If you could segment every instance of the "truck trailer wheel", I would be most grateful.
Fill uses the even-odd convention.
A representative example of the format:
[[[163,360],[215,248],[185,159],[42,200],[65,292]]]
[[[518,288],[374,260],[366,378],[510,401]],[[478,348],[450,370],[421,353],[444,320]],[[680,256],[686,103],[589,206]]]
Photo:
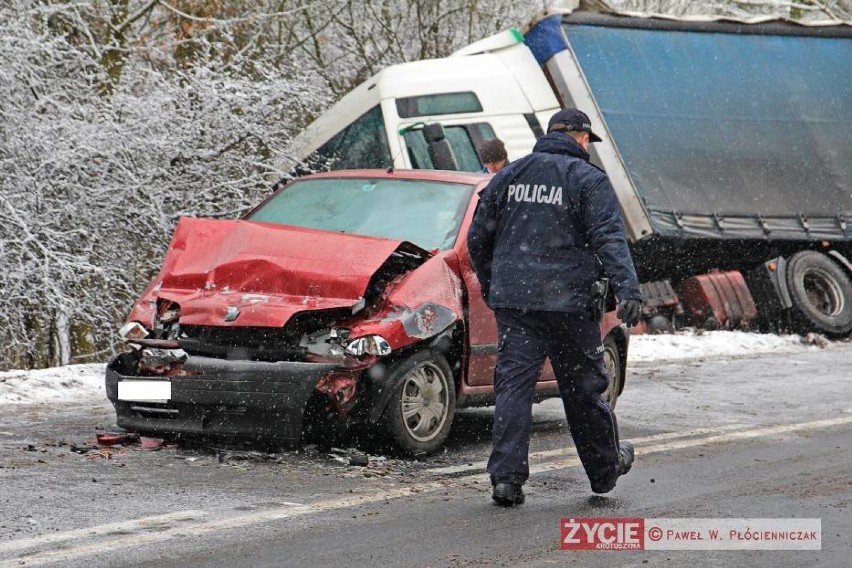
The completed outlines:
[[[788,262],[786,275],[788,288],[793,304],[792,311],[792,324],[796,332],[803,333],[817,331],[833,337],[848,335],[852,329],[852,284],[849,277],[841,267],[825,255],[815,251],[802,251],[792,256]]]

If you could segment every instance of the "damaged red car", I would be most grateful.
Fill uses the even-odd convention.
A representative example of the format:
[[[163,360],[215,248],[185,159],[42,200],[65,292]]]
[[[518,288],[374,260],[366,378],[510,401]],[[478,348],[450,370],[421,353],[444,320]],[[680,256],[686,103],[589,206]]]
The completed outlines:
[[[106,373],[106,394],[115,407],[118,425],[130,431],[163,437],[230,438],[285,445],[329,425],[379,434],[403,453],[418,454],[437,450],[448,436],[456,408],[492,403],[497,341],[496,321],[481,297],[479,285],[470,264],[465,238],[480,191],[490,178],[461,172],[354,170],[308,175],[283,186],[240,220],[180,219],[159,273],[143,293],[120,332],[130,349],[111,360]],[[612,312],[602,322],[606,364],[612,379],[605,397],[614,404],[624,385],[628,334]],[[538,400],[559,395],[548,363],[537,386]]]

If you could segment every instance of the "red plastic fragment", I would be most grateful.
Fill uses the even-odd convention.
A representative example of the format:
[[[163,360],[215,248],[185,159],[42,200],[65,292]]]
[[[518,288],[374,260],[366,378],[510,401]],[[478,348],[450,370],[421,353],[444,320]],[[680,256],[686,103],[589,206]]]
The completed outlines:
[[[138,435],[131,433],[101,433],[96,435],[96,438],[99,445],[104,446],[112,446],[120,444],[125,445],[135,443],[138,439]]]
[[[159,449],[165,445],[165,440],[160,438],[155,438],[151,437],[141,436],[140,439],[140,444],[141,448],[146,449]]]

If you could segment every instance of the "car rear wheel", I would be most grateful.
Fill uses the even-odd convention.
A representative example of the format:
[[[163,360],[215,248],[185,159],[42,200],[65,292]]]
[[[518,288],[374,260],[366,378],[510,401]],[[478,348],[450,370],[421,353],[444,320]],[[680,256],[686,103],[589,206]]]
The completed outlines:
[[[816,331],[832,336],[846,336],[852,331],[852,284],[849,277],[840,266],[825,255],[815,251],[801,251],[790,258],[787,265],[787,283],[793,304],[792,311],[794,330],[801,333]]]
[[[613,409],[616,406],[617,400],[620,393],[623,388],[623,382],[622,363],[618,346],[616,340],[610,335],[605,338],[603,343],[604,349],[604,353],[603,358],[605,367],[610,379],[607,388],[602,394],[602,398],[608,402]]]
[[[420,351],[409,358],[398,363],[392,370],[389,378],[394,390],[384,414],[384,420],[390,441],[395,448],[408,455],[428,454],[438,449],[445,442],[450,430],[455,408],[455,386],[451,369],[442,355],[431,351]]]

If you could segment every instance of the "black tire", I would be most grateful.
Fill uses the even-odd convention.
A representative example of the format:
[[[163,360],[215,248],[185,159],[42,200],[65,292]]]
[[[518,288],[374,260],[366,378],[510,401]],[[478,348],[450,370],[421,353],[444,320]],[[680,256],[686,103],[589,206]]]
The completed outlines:
[[[383,415],[388,439],[395,449],[407,455],[424,455],[434,452],[442,446],[450,431],[455,409],[455,385],[451,369],[443,356],[430,350],[423,350],[396,364],[390,371],[389,379],[393,392]]]
[[[791,321],[794,331],[802,334],[814,331],[833,337],[847,336],[852,330],[852,283],[847,273],[837,264],[825,255],[815,251],[802,251],[792,256],[787,264],[786,276],[788,289],[792,300]]]
[[[609,375],[610,379],[608,387],[602,394],[602,398],[608,402],[613,409],[615,407],[619,396],[623,388],[624,375],[623,370],[623,363],[621,357],[621,351],[616,340],[612,335],[608,335],[604,340],[603,344],[604,350],[604,365]]]

